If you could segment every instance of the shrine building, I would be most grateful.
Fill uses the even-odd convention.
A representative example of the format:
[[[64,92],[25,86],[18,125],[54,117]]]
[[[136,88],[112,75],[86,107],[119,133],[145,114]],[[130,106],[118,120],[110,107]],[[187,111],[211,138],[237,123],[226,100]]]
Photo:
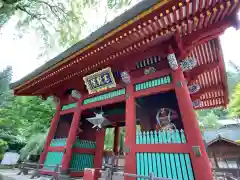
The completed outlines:
[[[238,28],[238,18],[239,0],[143,0],[121,15],[92,33],[86,38],[71,47],[25,77],[10,85],[16,96],[38,96],[45,100],[51,96],[56,106],[56,113],[51,121],[51,125],[40,160],[43,169],[41,173],[51,175],[53,171],[53,166],[60,165],[60,173],[73,177],[83,177],[90,180],[88,172],[101,169],[103,164],[105,129],[115,128],[113,151],[116,155],[120,154],[124,155],[124,172],[137,175],[148,176],[152,173],[157,177],[167,178],[177,180],[213,180],[210,162],[202,138],[195,111],[198,110],[219,107],[225,107],[229,103],[227,80],[219,36],[229,27]],[[124,146],[121,153],[119,147],[119,127],[125,128]],[[99,178],[97,172],[93,179]],[[128,179],[135,179],[132,177],[124,176]]]

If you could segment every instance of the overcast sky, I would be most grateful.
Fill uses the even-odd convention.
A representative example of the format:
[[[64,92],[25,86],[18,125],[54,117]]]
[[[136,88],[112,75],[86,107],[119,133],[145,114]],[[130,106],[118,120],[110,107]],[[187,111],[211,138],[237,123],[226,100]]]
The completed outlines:
[[[4,68],[9,65],[13,67],[13,82],[23,77],[44,63],[47,59],[36,59],[39,53],[39,49],[41,41],[38,38],[37,34],[34,32],[27,34],[21,39],[15,38],[14,35],[15,30],[13,26],[14,24],[11,20],[2,30],[2,35],[0,38],[0,70]],[[233,28],[228,28],[225,32],[221,37],[221,42],[224,55],[225,65],[228,60],[232,60],[236,64],[240,65],[240,31],[237,31]]]

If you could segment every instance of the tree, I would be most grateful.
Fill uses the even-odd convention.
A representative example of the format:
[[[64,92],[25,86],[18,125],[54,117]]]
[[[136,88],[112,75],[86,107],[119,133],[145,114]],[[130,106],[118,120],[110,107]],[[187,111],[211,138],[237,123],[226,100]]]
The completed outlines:
[[[42,39],[41,52],[39,52],[39,58],[51,58],[57,51],[57,54],[82,39],[87,35],[109,21],[109,19],[115,17],[113,14],[109,15],[109,12],[121,11],[125,7],[132,4],[132,0],[80,0],[82,1],[74,0],[26,0],[0,0],[0,24],[2,26],[12,18],[17,20],[16,26],[19,31],[16,34],[20,37],[24,36],[25,33],[32,31],[36,32],[41,39]],[[91,22],[87,22],[88,11],[97,12],[96,17],[98,17],[98,21]],[[50,49],[53,52],[49,52]],[[104,9],[104,11],[100,10]]]
[[[240,118],[240,84],[239,82],[235,88],[233,95],[231,99],[229,107],[230,115],[231,117],[235,117]]]
[[[60,33],[59,40],[60,44],[64,47],[68,47],[78,42],[82,39],[87,36],[92,32],[96,30],[111,20],[115,17],[127,7],[132,4],[133,4],[132,0],[90,0],[92,1],[87,0],[85,1],[76,1],[78,2],[72,1],[71,6],[72,12],[76,18],[74,19],[70,17],[65,23],[60,25]],[[89,12],[92,12],[94,16],[98,17],[98,21],[95,20],[87,21],[88,18],[83,14],[89,14]]]
[[[201,122],[202,129],[203,128],[211,128],[215,129],[219,127],[219,125],[218,120],[219,120],[217,115],[213,112],[209,113],[208,113]]]
[[[40,155],[44,147],[45,142],[48,131],[44,132],[46,133],[41,133],[35,134],[29,138],[27,143],[24,147],[24,148],[21,149],[20,154],[20,158],[21,160],[25,160],[26,159],[28,155]]]
[[[51,120],[55,112],[53,102],[52,104],[51,100],[44,101],[38,97],[13,97],[12,101],[8,103],[8,105],[3,108],[0,108],[0,124],[4,130],[5,133],[8,132],[8,134],[15,135],[20,135],[26,137],[30,137],[32,134],[41,133],[45,132],[46,130],[50,125]]]
[[[5,94],[8,94],[9,86],[10,80],[11,82],[12,72],[12,67],[8,66],[10,67],[7,67],[1,71],[0,72],[0,107],[4,105],[9,100],[7,95]]]
[[[11,80],[12,74],[12,67],[9,66],[7,67],[1,71],[0,72],[0,92],[7,92],[5,91],[9,90],[9,84]]]

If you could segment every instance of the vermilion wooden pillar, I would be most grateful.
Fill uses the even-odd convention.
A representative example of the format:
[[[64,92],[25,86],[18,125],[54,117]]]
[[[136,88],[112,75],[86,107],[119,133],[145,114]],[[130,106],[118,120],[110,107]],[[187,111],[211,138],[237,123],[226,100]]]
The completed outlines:
[[[72,148],[76,140],[76,137],[79,126],[79,122],[81,117],[81,109],[83,97],[82,99],[81,97],[77,103],[77,106],[75,110],[71,125],[68,135],[67,141],[66,143],[65,152],[63,156],[62,162],[62,166],[61,171],[63,174],[68,173],[69,166],[72,156]]]
[[[127,86],[126,101],[126,113],[125,122],[126,120],[125,129],[126,127],[125,143],[124,147],[126,154],[125,159],[125,163],[124,172],[127,173],[131,173],[136,174],[136,157],[135,152],[132,151],[132,150],[136,143],[136,113],[135,100],[133,95],[134,91],[134,86],[132,83]],[[125,177],[125,179],[134,179],[136,178],[129,177]]]
[[[51,122],[51,124],[48,134],[44,147],[44,149],[40,157],[39,163],[42,164],[44,163],[46,156],[48,152],[48,149],[50,145],[51,141],[54,137],[55,131],[56,131],[60,116],[61,106],[61,104],[59,103],[56,108],[56,113]]]
[[[120,127],[116,126],[118,127],[115,127],[114,132],[114,144],[113,151],[115,154],[116,156],[118,153],[119,139],[120,131]]]
[[[105,130],[106,129],[101,129],[96,132],[96,149],[94,159],[94,168],[102,168],[103,158],[104,146]],[[94,175],[94,179],[98,179],[99,177],[99,171],[95,171]]]
[[[185,134],[187,139],[187,146],[188,144],[191,148],[194,146],[199,146],[200,148],[201,154],[200,158],[194,155],[193,150],[190,154],[194,172],[196,180],[211,180],[213,179],[209,160],[207,155],[202,137],[199,126],[195,111],[194,110],[191,98],[189,92],[186,80],[185,81],[184,75],[181,69],[179,68],[171,73],[174,85],[175,85],[175,90],[179,107],[184,127]]]

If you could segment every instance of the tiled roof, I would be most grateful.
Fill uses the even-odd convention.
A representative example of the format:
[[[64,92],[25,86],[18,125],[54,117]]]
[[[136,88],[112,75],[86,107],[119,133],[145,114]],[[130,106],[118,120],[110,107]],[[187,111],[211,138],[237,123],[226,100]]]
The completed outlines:
[[[203,132],[203,137],[206,142],[207,143],[213,140],[219,136],[219,135],[224,138],[234,141],[240,140],[240,128],[238,127],[234,128],[227,128],[215,130],[208,130]]]

